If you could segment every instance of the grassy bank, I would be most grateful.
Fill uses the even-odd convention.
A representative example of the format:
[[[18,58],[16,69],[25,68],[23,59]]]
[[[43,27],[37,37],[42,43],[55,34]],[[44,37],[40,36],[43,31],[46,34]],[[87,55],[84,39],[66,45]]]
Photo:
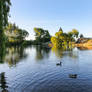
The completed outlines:
[[[86,49],[92,49],[92,39],[89,39],[84,42],[76,43],[75,42],[75,46],[83,49],[85,48]]]

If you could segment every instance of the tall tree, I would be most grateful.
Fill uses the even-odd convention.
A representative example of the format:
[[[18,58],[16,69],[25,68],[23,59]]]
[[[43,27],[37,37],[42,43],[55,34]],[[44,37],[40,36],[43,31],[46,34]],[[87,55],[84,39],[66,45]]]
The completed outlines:
[[[62,28],[60,28],[58,32],[57,32],[54,34],[56,35],[51,37],[51,41],[54,47],[58,47],[59,48],[63,47],[67,49],[68,48],[72,45],[70,44],[75,41],[75,36],[77,38],[79,34],[79,32],[75,29],[74,29],[70,32],[67,33],[63,32]]]
[[[3,32],[4,27],[8,24],[8,20],[10,8],[11,3],[10,0],[0,0],[0,44],[1,46],[3,39],[4,41],[4,30]]]
[[[11,3],[10,0],[0,0],[0,61],[2,61],[4,55],[5,47],[5,43],[4,45],[5,40],[4,31],[4,27],[8,24],[8,20],[10,8]]]

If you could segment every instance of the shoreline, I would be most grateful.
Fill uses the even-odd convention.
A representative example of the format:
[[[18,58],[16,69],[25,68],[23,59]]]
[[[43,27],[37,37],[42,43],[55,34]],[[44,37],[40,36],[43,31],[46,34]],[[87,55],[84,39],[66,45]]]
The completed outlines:
[[[86,44],[88,43],[82,44],[84,43],[78,43],[80,44],[75,44],[74,46],[81,49],[85,49],[92,50],[92,44]]]

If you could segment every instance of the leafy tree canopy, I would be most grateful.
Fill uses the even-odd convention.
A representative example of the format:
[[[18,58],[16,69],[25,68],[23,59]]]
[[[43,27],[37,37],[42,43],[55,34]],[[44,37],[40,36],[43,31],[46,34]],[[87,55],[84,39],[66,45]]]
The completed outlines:
[[[34,28],[35,36],[36,36],[36,40],[39,42],[46,42],[50,41],[51,36],[50,35],[48,31],[49,30],[45,30],[41,28]]]
[[[4,46],[5,40],[4,30],[3,30],[6,25],[8,24],[8,20],[10,8],[11,4],[10,0],[0,0],[0,49],[3,48],[4,48],[5,44]]]
[[[79,34],[79,32],[75,29],[74,29],[71,31],[67,33],[64,33],[61,27],[58,32],[55,33],[55,36],[51,37],[51,41],[54,46],[57,47],[61,48],[62,47],[67,47],[65,48],[69,47],[70,44],[74,41],[75,41],[75,36],[77,38]]]
[[[11,42],[20,42],[24,40],[29,34],[26,30],[22,29],[21,29],[17,26],[15,25],[17,24],[13,24],[9,23],[7,27],[6,25],[5,31],[4,29],[5,34],[7,37],[10,43]]]
[[[10,8],[11,3],[10,0],[0,0],[0,30],[1,30],[8,24],[8,20]]]

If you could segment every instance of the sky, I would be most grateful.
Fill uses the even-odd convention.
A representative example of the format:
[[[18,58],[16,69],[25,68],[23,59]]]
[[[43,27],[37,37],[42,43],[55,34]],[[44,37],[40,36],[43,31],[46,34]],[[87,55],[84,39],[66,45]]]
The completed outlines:
[[[92,37],[92,5],[92,0],[11,0],[12,5],[11,7],[10,14],[11,16],[9,20],[10,22],[15,23],[21,28],[24,29],[26,29],[29,33],[30,34],[28,39],[34,39],[34,27],[37,27],[42,28],[49,31],[51,35],[53,35],[59,30],[60,26],[63,30],[65,32],[71,31],[73,28],[77,29],[80,33],[84,34],[84,36],[88,37]]]

